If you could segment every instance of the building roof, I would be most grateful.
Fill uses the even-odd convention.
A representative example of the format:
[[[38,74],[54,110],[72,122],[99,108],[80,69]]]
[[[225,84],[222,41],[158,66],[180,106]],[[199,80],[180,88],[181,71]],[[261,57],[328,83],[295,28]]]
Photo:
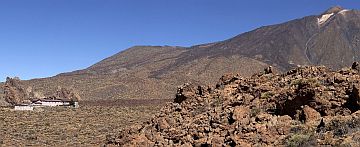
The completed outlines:
[[[70,102],[73,100],[65,99],[35,99],[31,101],[34,103],[39,101],[44,102]]]
[[[18,105],[14,105],[17,106],[31,106],[28,104],[16,104]]]

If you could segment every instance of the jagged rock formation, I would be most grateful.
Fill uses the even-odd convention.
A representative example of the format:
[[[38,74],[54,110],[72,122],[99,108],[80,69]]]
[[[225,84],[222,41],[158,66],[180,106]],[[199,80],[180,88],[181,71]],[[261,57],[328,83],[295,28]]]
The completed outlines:
[[[81,100],[81,98],[77,92],[74,91],[76,90],[71,89],[71,90],[66,88],[58,87],[57,91],[55,93],[51,98],[56,99],[66,99],[70,100],[77,101]]]
[[[59,87],[58,88],[55,93],[48,96],[47,96],[37,91],[33,91],[33,87],[28,86],[30,87],[25,88],[24,82],[20,80],[20,79],[16,77],[14,78],[9,78],[9,76],[6,80],[2,89],[3,94],[1,95],[0,96],[6,101],[0,103],[0,106],[14,105],[23,104],[30,104],[32,99],[38,99],[42,98],[51,99],[66,99],[70,100],[77,101],[81,100],[81,98],[77,92],[74,91],[76,90]]]
[[[107,145],[130,146],[243,146],[314,146],[318,145],[345,146],[360,146],[360,77],[358,69],[347,68],[337,71],[332,71],[327,68],[321,67],[300,67],[281,74],[267,73],[256,74],[248,78],[241,77],[237,75],[226,75],[221,78],[219,83],[212,87],[195,86],[187,84],[179,88],[173,103],[168,104],[152,119],[140,125],[135,125],[124,130],[117,136],[108,136],[106,141]]]
[[[29,92],[19,83],[21,82],[19,78],[10,78],[8,77],[3,87],[4,91],[4,95],[5,101],[13,105],[25,103],[30,103],[29,98]]]

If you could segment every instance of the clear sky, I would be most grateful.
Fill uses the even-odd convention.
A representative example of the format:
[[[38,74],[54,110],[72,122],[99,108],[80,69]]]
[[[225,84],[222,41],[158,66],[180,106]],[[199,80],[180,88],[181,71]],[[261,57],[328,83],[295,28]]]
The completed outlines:
[[[59,73],[82,69],[116,53],[135,45],[158,45],[187,46],[223,40],[251,30],[261,26],[275,24],[309,15],[319,14],[332,6],[339,5],[349,9],[360,9],[360,1],[356,0],[351,1],[346,0],[228,0],[0,0],[0,81],[4,81],[6,76],[18,76],[22,79],[27,79],[53,76]]]

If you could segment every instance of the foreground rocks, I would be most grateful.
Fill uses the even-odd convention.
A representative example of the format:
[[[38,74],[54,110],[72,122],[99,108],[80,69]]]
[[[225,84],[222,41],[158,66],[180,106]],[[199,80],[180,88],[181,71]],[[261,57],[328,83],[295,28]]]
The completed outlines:
[[[215,87],[194,86],[190,84],[186,84],[179,88],[173,103],[167,104],[155,117],[141,125],[135,125],[123,130],[116,136],[107,136],[106,145],[125,146],[315,146],[319,145],[346,146],[359,146],[360,140],[360,77],[356,69],[345,69],[335,72],[323,67],[301,67],[282,74],[274,74],[270,72],[266,74],[256,74],[249,78],[245,78],[235,75],[224,75]]]

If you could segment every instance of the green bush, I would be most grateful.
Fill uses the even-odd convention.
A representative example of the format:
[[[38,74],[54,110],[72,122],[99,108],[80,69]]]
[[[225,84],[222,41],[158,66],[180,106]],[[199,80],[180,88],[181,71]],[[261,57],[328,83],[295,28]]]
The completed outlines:
[[[314,137],[308,134],[295,134],[293,135],[286,141],[286,145],[289,147],[305,147],[310,146],[316,143],[314,138],[312,138]]]
[[[251,117],[254,117],[258,115],[261,111],[261,109],[257,108],[253,108],[249,111],[251,111]]]
[[[321,85],[319,81],[317,79],[313,78],[308,78],[310,79],[301,79],[293,80],[291,83],[292,86],[301,85],[310,84],[316,86],[314,87],[319,87]]]
[[[268,91],[268,92],[261,93],[261,94],[260,98],[263,99],[267,99],[273,96],[274,94],[273,93]]]

